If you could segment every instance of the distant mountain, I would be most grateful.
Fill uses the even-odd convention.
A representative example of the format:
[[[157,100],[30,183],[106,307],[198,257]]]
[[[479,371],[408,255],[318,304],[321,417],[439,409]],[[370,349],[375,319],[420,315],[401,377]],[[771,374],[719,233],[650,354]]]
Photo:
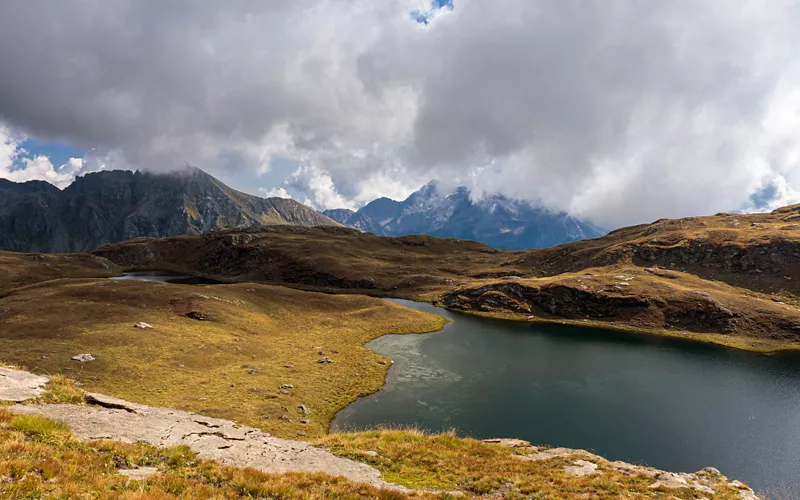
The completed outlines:
[[[37,181],[16,183],[0,178],[0,250],[27,252],[79,252],[91,250],[104,243],[117,242],[137,237],[161,237],[198,234],[214,228],[277,224],[292,224],[305,226],[338,225],[335,221],[298,202],[280,198],[261,198],[236,191],[200,169],[187,167],[171,173],[159,174],[125,171],[107,171],[89,174],[78,178],[63,191],[45,182]]]
[[[475,240],[493,247],[510,250],[547,247],[573,241],[601,236],[605,231],[562,212],[553,212],[525,201],[514,200],[502,195],[494,195],[473,201],[467,188],[460,187],[451,192],[442,192],[438,183],[434,181],[424,186],[401,202],[385,198],[374,200],[356,212],[342,209],[325,211],[324,214],[345,225],[381,236],[397,236],[409,234],[427,234],[433,236]]]
[[[349,209],[330,209],[322,212],[322,214],[341,224],[342,224],[357,212]]]

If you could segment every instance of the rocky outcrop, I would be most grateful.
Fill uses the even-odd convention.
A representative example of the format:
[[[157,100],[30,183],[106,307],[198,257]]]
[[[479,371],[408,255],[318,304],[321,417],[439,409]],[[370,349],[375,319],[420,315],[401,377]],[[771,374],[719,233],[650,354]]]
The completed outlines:
[[[607,271],[536,279],[514,278],[463,285],[441,295],[439,301],[444,306],[451,309],[492,313],[509,313],[536,318],[602,322],[636,327],[640,329],[684,331],[702,333],[735,334],[779,340],[800,340],[800,310],[790,305],[719,283],[705,281],[688,274],[656,269],[624,268],[617,267]]]
[[[112,440],[132,443],[143,442],[159,447],[186,445],[201,458],[218,461],[227,465],[244,468],[249,467],[268,473],[297,472],[321,472],[377,487],[401,490],[407,489],[381,480],[379,472],[370,466],[339,457],[303,442],[275,438],[257,429],[239,425],[229,420],[217,419],[182,411],[145,406],[97,394],[90,394],[87,398],[88,405],[17,405],[10,408],[13,413],[35,415],[64,422],[75,436],[82,440]],[[4,385],[0,379],[0,389]]]
[[[0,367],[0,401],[20,402],[37,398],[43,393],[45,384],[50,380],[45,376],[36,375],[27,372]]]
[[[560,459],[570,460],[570,464],[563,467],[564,471],[571,476],[584,477],[604,474],[602,469],[611,469],[628,476],[637,476],[650,479],[652,483],[648,488],[655,491],[690,491],[705,499],[707,495],[715,496],[722,489],[737,493],[742,500],[759,500],[753,490],[737,480],[730,480],[713,467],[708,467],[694,473],[676,473],[659,470],[651,467],[635,465],[619,461],[611,462],[602,457],[583,450],[560,448],[541,449],[525,441],[514,439],[489,439],[484,442],[513,448],[518,454],[513,455],[520,460],[536,462]]]

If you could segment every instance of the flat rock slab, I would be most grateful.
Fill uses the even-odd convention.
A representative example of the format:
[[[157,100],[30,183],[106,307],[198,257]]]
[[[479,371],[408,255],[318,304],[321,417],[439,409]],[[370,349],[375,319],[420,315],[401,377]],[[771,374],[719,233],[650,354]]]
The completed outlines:
[[[127,476],[130,480],[141,480],[158,473],[158,469],[155,467],[140,467],[133,469],[119,469],[117,472],[121,475]]]
[[[44,385],[49,381],[49,377],[36,375],[27,372],[0,367],[0,401],[4,401],[21,402],[39,397],[44,390]]]
[[[159,447],[186,445],[201,457],[237,467],[249,467],[268,473],[297,472],[321,472],[378,487],[400,490],[405,488],[380,480],[378,471],[370,466],[339,457],[303,442],[275,438],[257,429],[239,425],[231,421],[213,418],[178,410],[149,407],[97,394],[89,394],[87,399],[92,405],[16,405],[10,408],[14,413],[34,415],[61,421],[67,424],[74,435],[81,440],[112,440],[126,442],[144,442]]]

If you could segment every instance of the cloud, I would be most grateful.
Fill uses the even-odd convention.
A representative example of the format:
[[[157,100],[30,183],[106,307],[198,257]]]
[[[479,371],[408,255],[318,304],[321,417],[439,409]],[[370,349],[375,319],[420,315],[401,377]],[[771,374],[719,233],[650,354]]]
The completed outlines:
[[[5,178],[19,183],[35,180],[46,181],[62,189],[71,184],[75,177],[84,171],[84,160],[80,158],[71,158],[65,163],[56,168],[48,157],[43,155],[30,155],[21,145],[25,139],[23,135],[14,132],[7,126],[0,124],[0,178]]]
[[[96,150],[96,164],[163,169],[189,162],[204,168],[265,172],[276,157],[294,160],[300,165],[285,187],[302,191],[317,207],[354,207],[376,195],[402,197],[432,178],[468,185],[474,193],[497,192],[538,201],[607,226],[796,201],[800,180],[800,87],[800,8],[795,1],[728,0],[639,2],[624,0],[612,3],[570,0],[453,0],[300,0],[293,2],[178,0],[173,2],[106,0],[67,2],[5,2],[0,9],[0,66],[9,69],[0,80],[0,119],[41,140],[60,140]]]
[[[288,199],[293,199],[292,195],[284,188],[274,188],[268,189],[263,187],[258,189],[262,196],[266,198],[276,197]]]

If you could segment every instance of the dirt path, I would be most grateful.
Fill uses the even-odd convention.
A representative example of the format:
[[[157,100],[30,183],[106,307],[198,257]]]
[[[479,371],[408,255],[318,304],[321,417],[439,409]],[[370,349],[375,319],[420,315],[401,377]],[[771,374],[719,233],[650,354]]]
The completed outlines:
[[[87,394],[87,405],[15,405],[9,409],[17,414],[35,415],[64,422],[78,439],[87,440],[105,439],[126,442],[145,442],[158,447],[185,445],[202,457],[236,467],[251,467],[268,473],[297,472],[321,472],[381,488],[408,491],[403,487],[380,480],[379,471],[367,465],[339,457],[303,442],[275,438],[257,429],[239,425],[229,420],[217,419],[178,410],[151,407],[97,394]],[[0,379],[0,399],[13,388],[14,401],[20,401],[20,394],[15,391],[22,379],[29,399],[37,396],[47,379],[16,370],[3,369]]]

